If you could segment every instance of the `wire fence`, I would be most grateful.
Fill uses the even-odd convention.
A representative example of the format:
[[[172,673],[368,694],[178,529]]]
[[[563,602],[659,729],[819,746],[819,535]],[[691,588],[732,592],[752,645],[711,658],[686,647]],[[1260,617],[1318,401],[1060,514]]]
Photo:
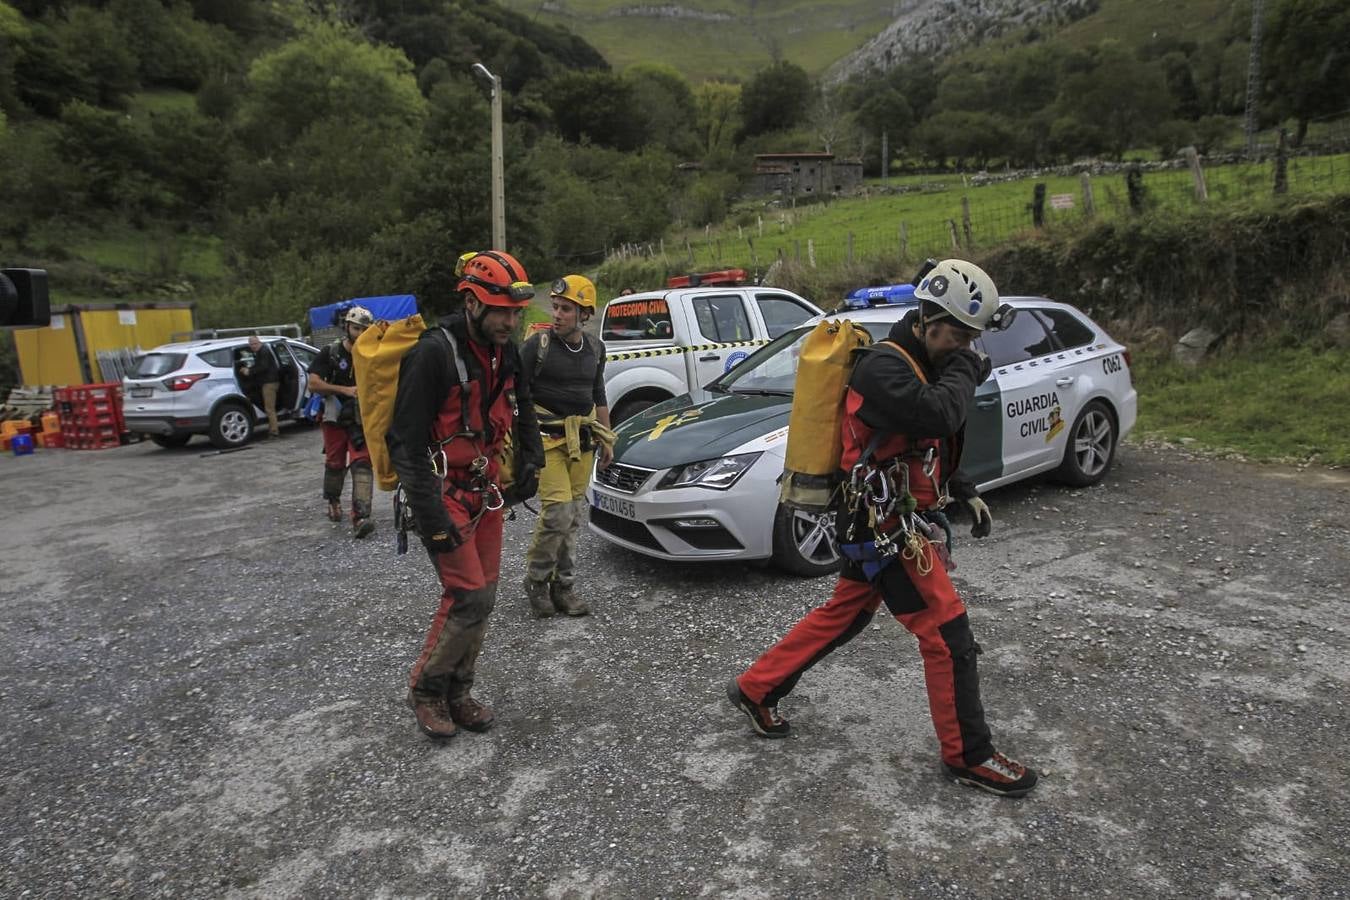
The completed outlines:
[[[758,213],[752,224],[705,230],[676,241],[623,245],[608,258],[622,260],[645,257],[664,262],[668,272],[737,266],[761,274],[778,259],[821,268],[878,260],[911,260],[977,251],[1038,230],[1075,228],[1102,221],[1126,221],[1140,216],[1190,212],[1198,209],[1246,206],[1261,196],[1315,197],[1350,192],[1350,153],[1331,156],[1305,156],[1217,166],[1129,167],[1115,173],[1021,179],[992,194],[986,185],[946,191],[919,212],[887,214],[886,204],[894,205],[894,194],[877,194],[849,201],[848,221],[841,221],[839,201]],[[1011,199],[1020,189],[1023,200]]]

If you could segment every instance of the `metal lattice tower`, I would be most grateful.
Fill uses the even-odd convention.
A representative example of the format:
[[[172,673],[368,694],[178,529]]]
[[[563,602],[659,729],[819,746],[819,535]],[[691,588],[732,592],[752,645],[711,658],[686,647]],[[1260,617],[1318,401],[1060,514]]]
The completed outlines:
[[[1257,109],[1261,85],[1260,74],[1260,64],[1263,21],[1263,0],[1252,0],[1252,13],[1249,60],[1247,78],[1244,126],[1246,153],[1248,157],[1254,156],[1257,125]]]

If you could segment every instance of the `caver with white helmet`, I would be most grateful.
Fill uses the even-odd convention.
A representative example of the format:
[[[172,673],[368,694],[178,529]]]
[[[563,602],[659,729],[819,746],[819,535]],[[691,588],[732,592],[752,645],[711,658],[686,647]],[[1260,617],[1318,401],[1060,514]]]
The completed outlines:
[[[373,324],[374,320],[373,314],[367,309],[358,305],[353,305],[346,310],[342,320],[345,325],[352,325],[364,328]]]
[[[990,327],[1000,307],[998,290],[989,275],[973,263],[958,259],[948,259],[940,262],[925,275],[915,290],[915,298],[939,307],[942,312],[925,315],[925,322],[948,317],[964,327],[978,332]]]

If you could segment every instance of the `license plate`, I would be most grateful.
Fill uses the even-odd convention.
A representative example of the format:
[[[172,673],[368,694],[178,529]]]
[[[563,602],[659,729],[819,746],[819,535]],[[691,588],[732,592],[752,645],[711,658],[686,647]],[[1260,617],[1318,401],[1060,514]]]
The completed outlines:
[[[149,387],[133,387],[129,389],[129,397],[137,399],[149,398],[153,393],[153,389]]]
[[[600,510],[630,520],[636,519],[636,512],[634,504],[631,500],[623,499],[609,496],[598,491],[592,491],[593,505]]]

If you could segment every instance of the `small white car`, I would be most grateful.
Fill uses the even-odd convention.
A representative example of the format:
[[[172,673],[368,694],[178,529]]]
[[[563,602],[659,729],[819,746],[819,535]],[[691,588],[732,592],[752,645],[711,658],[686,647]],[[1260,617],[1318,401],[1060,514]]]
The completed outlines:
[[[255,425],[266,420],[260,397],[245,389],[238,379],[235,366],[244,354],[249,353],[247,337],[187,341],[162,345],[140,357],[132,373],[123,379],[123,412],[127,431],[147,435],[162,448],[184,446],[194,434],[205,434],[217,448],[226,449],[242,446],[251,439]],[[307,394],[307,371],[319,352],[313,346],[290,338],[267,336],[259,338],[277,359],[280,382],[277,401],[278,419],[297,419]]]
[[[848,318],[866,328],[877,341],[916,304],[911,300],[823,315],[783,335],[705,388],[652,407],[619,426],[614,462],[608,469],[595,471],[590,496],[590,530],[609,541],[647,555],[668,560],[750,560],[771,558],[779,567],[801,575],[822,575],[838,567],[832,519],[781,506],[778,501],[797,360],[803,338],[821,318]],[[977,390],[968,419],[962,469],[983,491],[1049,471],[1071,486],[1097,483],[1110,470],[1118,442],[1135,426],[1137,403],[1127,350],[1075,307],[1041,298],[1003,298],[1019,311],[1007,331],[983,333],[975,345],[992,359],[993,373]]]

